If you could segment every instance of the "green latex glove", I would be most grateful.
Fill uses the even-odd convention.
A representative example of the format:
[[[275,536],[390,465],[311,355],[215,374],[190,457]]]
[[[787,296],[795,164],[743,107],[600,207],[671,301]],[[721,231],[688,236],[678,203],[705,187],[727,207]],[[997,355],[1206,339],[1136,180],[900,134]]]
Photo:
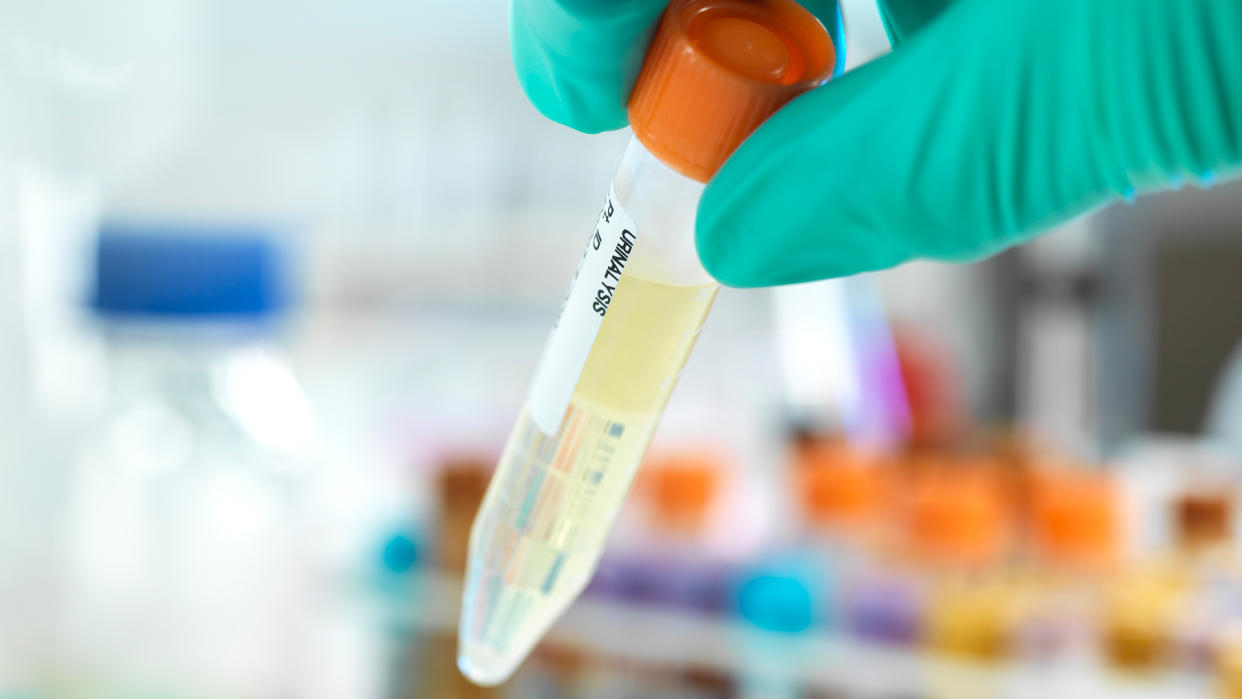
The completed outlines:
[[[985,256],[1062,220],[1116,198],[1170,186],[1188,177],[1207,182],[1233,174],[1242,162],[1242,1],[1222,0],[881,0],[881,12],[896,49],[890,54],[790,103],[765,123],[735,153],[707,187],[699,208],[697,243],[702,263],[722,282],[737,286],[761,286],[833,277],[887,267],[917,256],[960,261]],[[554,53],[565,66],[578,66],[573,49],[562,43]],[[515,52],[520,76],[530,68],[522,59],[515,20]],[[537,107],[545,99],[526,87]]]

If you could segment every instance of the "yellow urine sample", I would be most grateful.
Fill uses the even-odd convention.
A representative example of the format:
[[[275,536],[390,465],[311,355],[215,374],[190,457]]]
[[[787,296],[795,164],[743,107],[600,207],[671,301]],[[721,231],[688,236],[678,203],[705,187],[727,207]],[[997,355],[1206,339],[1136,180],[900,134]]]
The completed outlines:
[[[1226,629],[1218,640],[1215,649],[1215,662],[1217,670],[1218,687],[1222,695],[1231,699],[1242,699],[1242,629],[1235,626]]]
[[[542,434],[524,408],[508,442],[472,530],[467,585],[460,632],[459,666],[478,683],[507,676],[588,582],[593,573],[609,529],[650,442],[659,417],[677,381],[719,287],[715,282],[691,287],[668,284],[626,273],[621,279],[591,349],[565,415],[555,436]]]
[[[1122,670],[1145,670],[1153,668],[1167,660],[1177,620],[1183,610],[1187,592],[1185,581],[1163,571],[1141,573],[1129,575],[1114,583],[1106,596],[1103,612],[1102,644],[1105,656],[1113,667]]]
[[[992,661],[1001,659],[1012,651],[1017,629],[1026,614],[1030,611],[1033,590],[1027,585],[1007,580],[955,581],[941,585],[934,595],[927,613],[925,639],[929,647],[938,652],[964,659],[979,661]]]

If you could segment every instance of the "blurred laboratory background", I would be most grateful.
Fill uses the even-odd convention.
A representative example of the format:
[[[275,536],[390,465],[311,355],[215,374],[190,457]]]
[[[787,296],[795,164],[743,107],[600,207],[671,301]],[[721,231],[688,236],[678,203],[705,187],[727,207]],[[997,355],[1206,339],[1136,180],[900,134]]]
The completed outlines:
[[[1236,500],[1242,481],[1242,320],[1241,186],[1192,186],[1108,208],[982,263],[958,266],[920,262],[850,280],[720,294],[589,589],[511,680],[491,690],[468,685],[455,666],[456,622],[468,529],[629,135],[581,135],[544,119],[524,100],[510,65],[504,1],[113,0],[106,2],[0,0],[0,697],[1021,697],[1242,696],[1242,568]],[[888,49],[872,7],[846,2],[853,65]]]

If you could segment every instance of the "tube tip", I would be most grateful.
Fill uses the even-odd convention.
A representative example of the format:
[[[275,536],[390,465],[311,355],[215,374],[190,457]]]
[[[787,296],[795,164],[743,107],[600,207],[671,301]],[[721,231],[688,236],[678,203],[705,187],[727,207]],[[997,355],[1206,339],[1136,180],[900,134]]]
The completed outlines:
[[[457,665],[462,674],[474,684],[487,687],[499,685],[510,677],[516,668],[516,663],[506,663],[495,653],[473,643],[463,643],[458,646]]]

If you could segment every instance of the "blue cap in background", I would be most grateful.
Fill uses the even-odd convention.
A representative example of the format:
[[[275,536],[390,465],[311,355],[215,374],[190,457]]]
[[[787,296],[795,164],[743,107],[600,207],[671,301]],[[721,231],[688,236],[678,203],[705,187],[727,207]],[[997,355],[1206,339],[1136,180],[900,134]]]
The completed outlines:
[[[794,634],[806,631],[815,625],[828,623],[824,600],[829,584],[829,576],[825,566],[808,556],[788,555],[765,560],[742,574],[736,593],[736,607],[740,616],[752,625],[763,630]]]
[[[208,319],[263,320],[278,314],[288,305],[288,283],[282,252],[277,244],[274,230],[258,226],[220,226],[150,223],[105,223],[98,229],[91,308],[104,316],[149,317],[172,319]]]
[[[400,574],[407,573],[415,569],[420,562],[421,554],[416,534],[409,528],[402,528],[394,532],[390,536],[384,543],[381,553],[381,561],[385,571]]]

